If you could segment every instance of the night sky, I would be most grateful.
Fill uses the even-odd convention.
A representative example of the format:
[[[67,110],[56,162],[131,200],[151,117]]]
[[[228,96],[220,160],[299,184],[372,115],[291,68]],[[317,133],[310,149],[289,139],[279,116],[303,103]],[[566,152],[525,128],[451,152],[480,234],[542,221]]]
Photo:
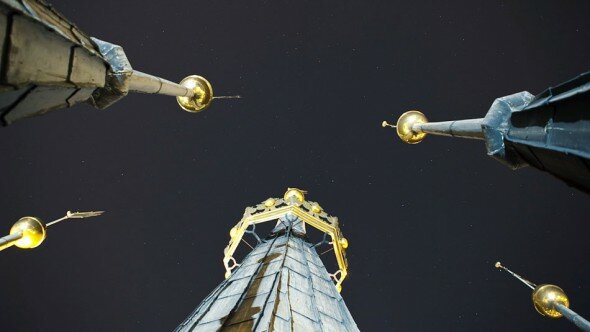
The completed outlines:
[[[348,255],[350,270],[342,294],[360,329],[366,331],[503,331],[536,331],[575,330],[568,321],[543,318],[533,308],[530,289],[492,266],[498,260],[536,283],[556,283],[568,293],[574,310],[590,319],[590,270],[588,266],[588,196],[533,168],[513,171],[487,156],[483,142],[430,136],[414,147],[400,142],[392,129],[381,129],[381,120],[395,121],[404,110],[420,109],[433,121],[483,117],[495,98],[525,90],[536,94],[590,69],[590,3],[583,1],[409,1],[190,1],[52,0],[54,6],[89,35],[123,46],[133,68],[178,82],[190,73],[208,77],[216,94],[242,94],[242,100],[217,101],[204,113],[191,114],[181,111],[173,97],[132,94],[102,112],[85,104],[0,128],[3,181],[0,204],[2,234],[7,234],[12,224],[23,215],[36,215],[48,222],[70,210],[107,210],[103,217],[56,225],[40,248],[29,251],[11,248],[0,253],[1,278],[0,325],[6,331],[166,331],[174,329],[223,278],[222,256],[230,228],[240,219],[245,208],[271,196],[281,197],[288,186],[303,188],[331,214],[339,217],[350,244]]]

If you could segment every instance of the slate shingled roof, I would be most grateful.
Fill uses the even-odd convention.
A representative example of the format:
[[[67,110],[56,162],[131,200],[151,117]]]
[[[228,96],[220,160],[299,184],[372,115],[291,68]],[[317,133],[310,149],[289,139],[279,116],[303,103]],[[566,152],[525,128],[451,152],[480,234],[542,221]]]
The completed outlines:
[[[242,264],[205,299],[175,331],[355,331],[359,331],[341,296],[338,292],[315,248],[305,239],[304,228],[296,227],[302,222],[298,219],[293,222],[293,227],[281,227],[285,222],[284,218],[278,224],[272,236],[263,241],[243,260]]]
[[[0,124],[6,125],[23,118],[44,114],[51,110],[68,107],[91,99],[93,93],[106,85],[108,64],[102,57],[92,40],[43,0],[0,0],[0,40],[3,44],[3,51],[0,57],[0,72],[5,73],[0,79]]]
[[[522,159],[535,168],[548,172],[569,184],[585,192],[590,194],[590,71],[557,86],[549,89],[535,97],[530,103],[520,110],[511,114],[509,130],[505,135],[506,146],[515,150]]]

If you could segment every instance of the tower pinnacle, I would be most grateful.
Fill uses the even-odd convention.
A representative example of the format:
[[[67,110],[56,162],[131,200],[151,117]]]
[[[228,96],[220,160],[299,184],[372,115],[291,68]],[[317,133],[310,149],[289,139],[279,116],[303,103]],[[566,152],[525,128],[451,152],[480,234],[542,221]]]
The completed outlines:
[[[411,144],[419,143],[428,135],[448,136],[484,140],[486,146],[487,154],[513,169],[530,166],[549,173],[580,190],[590,193],[590,134],[588,128],[588,114],[587,110],[590,105],[590,71],[555,87],[550,88],[536,96],[525,91],[498,98],[493,103],[483,118],[437,122],[430,122],[422,112],[414,110],[403,113],[394,127],[384,120],[381,127],[393,127],[402,141]]]
[[[4,126],[25,118],[44,114],[52,110],[69,107],[82,102],[86,102],[99,109],[105,109],[131,92],[176,96],[181,108],[192,113],[200,112],[208,107],[214,99],[240,98],[240,96],[214,96],[212,86],[204,77],[192,75],[177,83],[136,70],[132,67],[122,47],[87,35],[56,11],[52,6],[41,0],[30,0],[14,1],[0,0],[0,26],[7,35],[2,37],[11,42],[5,44],[0,65],[0,72],[4,73],[0,79],[0,121]]]
[[[535,308],[541,315],[552,318],[559,318],[563,316],[572,322],[583,331],[590,331],[590,323],[571,309],[569,309],[570,303],[569,299],[563,290],[559,287],[554,285],[548,284],[537,285],[525,279],[519,275],[513,272],[504,266],[499,261],[495,265],[496,268],[503,270],[507,272],[525,284],[525,285],[533,290],[532,295],[532,300]]]
[[[9,235],[0,238],[0,251],[14,245],[20,248],[27,249],[37,248],[46,238],[46,230],[51,226],[68,219],[79,219],[99,216],[105,211],[75,212],[67,211],[65,216],[45,224],[40,218],[29,216],[22,217],[12,227]]]
[[[247,207],[242,218],[230,231],[230,241],[224,252],[225,279],[175,331],[217,331],[224,330],[257,331],[359,331],[340,294],[341,285],[348,273],[345,252],[349,242],[342,235],[337,217],[329,216],[317,203],[306,200],[305,191],[295,188],[289,188],[282,198],[270,198],[252,207]],[[334,251],[338,267],[336,272],[328,273],[316,250],[324,244],[332,248],[323,252]],[[305,230],[308,225],[324,233],[323,241],[315,244],[310,243]],[[253,250],[239,263],[233,256],[239,243],[244,243]],[[261,237],[256,231],[256,225],[270,221],[275,223],[275,227],[267,237]],[[252,236],[256,242],[255,248],[243,239],[245,235]]]

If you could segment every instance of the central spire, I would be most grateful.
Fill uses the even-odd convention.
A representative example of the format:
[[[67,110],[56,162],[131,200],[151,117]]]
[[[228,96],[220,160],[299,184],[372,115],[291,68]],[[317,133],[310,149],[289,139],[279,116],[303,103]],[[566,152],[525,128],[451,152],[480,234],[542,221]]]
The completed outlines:
[[[359,331],[340,294],[341,284],[347,274],[347,263],[344,254],[349,242],[342,236],[337,218],[327,215],[318,203],[306,201],[305,191],[290,187],[282,198],[270,198],[255,206],[246,208],[243,218],[230,231],[230,241],[224,252],[224,264],[226,268],[226,278],[189,316],[175,331],[222,331],[226,330],[247,331]],[[332,246],[340,270],[329,274],[315,248],[326,244]],[[255,238],[258,243],[239,264],[232,256],[246,234]],[[270,235],[263,239],[256,232],[256,224],[274,220],[276,224]],[[324,240],[316,244],[311,244],[306,236],[306,225],[325,233]]]

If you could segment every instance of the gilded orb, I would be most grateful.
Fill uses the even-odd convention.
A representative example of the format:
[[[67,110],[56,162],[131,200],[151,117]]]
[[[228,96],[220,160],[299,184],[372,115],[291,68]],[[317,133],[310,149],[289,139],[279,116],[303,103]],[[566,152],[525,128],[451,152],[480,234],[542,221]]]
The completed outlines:
[[[288,188],[287,192],[284,195],[284,199],[286,203],[291,205],[292,204],[299,205],[303,203],[305,199],[305,191],[295,188]]]
[[[416,144],[422,141],[427,134],[422,132],[416,133],[412,128],[414,124],[427,123],[428,121],[424,114],[416,110],[412,110],[404,113],[401,115],[397,122],[396,129],[397,133],[401,140],[409,144]]]
[[[264,203],[265,207],[269,208],[275,206],[276,202],[277,201],[273,198],[268,198]]]
[[[540,285],[535,288],[532,295],[532,298],[535,308],[541,315],[546,316],[553,318],[558,318],[562,316],[560,312],[556,310],[556,304],[560,304],[566,307],[569,307],[569,299],[561,288],[554,285],[547,284],[543,285]]]
[[[195,96],[191,97],[177,97],[177,101],[181,108],[188,112],[195,113],[202,111],[208,107],[213,99],[213,92],[211,84],[203,77],[195,75],[191,75],[183,79],[179,84],[193,91]]]
[[[40,245],[44,240],[46,236],[46,228],[42,221],[36,217],[26,216],[18,220],[13,226],[10,231],[11,236],[12,235],[19,232],[22,232],[22,237],[18,240],[14,242],[17,247],[27,249],[34,248]]]
[[[322,211],[322,209],[320,205],[316,203],[312,205],[311,206],[311,210],[312,212],[318,214],[316,213],[321,213]]]
[[[348,246],[349,244],[347,239],[343,237],[339,240],[339,241],[343,249],[344,247],[344,249],[348,248]]]

